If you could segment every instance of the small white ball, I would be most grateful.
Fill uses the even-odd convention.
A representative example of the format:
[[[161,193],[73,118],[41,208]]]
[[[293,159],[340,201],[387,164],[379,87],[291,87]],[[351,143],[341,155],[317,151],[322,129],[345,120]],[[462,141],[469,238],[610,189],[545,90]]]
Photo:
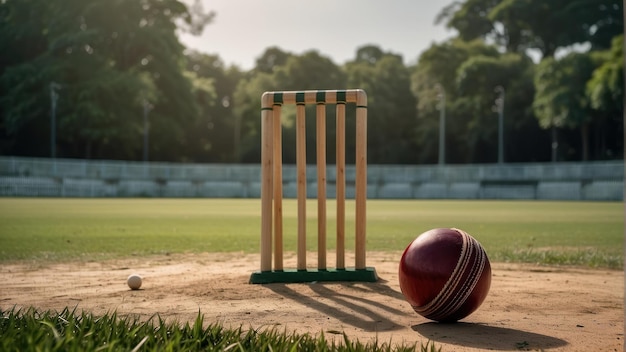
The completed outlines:
[[[128,277],[127,282],[128,285],[132,290],[136,290],[140,288],[142,284],[142,278],[140,275],[136,274],[132,274]]]

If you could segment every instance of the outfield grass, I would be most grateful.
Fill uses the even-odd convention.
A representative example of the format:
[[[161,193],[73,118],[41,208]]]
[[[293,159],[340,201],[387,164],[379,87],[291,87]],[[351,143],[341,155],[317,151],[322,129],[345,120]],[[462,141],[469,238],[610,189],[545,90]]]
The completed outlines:
[[[259,200],[204,199],[64,199],[0,198],[0,263],[22,260],[40,262],[74,260],[89,261],[156,254],[194,252],[236,252],[259,253]],[[492,261],[531,262],[541,264],[576,265],[618,269],[623,267],[624,220],[622,203],[577,202],[463,201],[393,201],[371,200],[368,204],[368,251],[401,251],[420,233],[434,227],[459,227],[474,235],[483,245]],[[325,339],[324,335],[292,334],[288,332],[227,329],[217,324],[205,324],[201,315],[192,323],[166,323],[157,316],[145,322],[131,317],[119,317],[114,313],[99,317],[66,309],[61,312],[37,311],[33,308],[22,311],[14,309],[0,312],[0,350],[17,351],[29,349],[75,351],[91,350],[122,351],[144,349],[148,350],[285,351],[305,350],[326,351],[441,351],[440,347],[430,343],[419,345],[364,344],[347,338],[336,344]],[[285,200],[285,246],[287,251],[295,249],[295,200]],[[316,203],[309,202],[308,242],[310,250],[316,250]],[[348,251],[353,248],[353,202],[348,202]],[[334,203],[329,201],[329,247],[334,247]]]
[[[256,199],[66,199],[0,198],[0,262],[22,260],[49,261],[72,260],[96,260],[155,254],[195,252],[236,252],[259,253],[260,201]],[[623,267],[624,216],[622,203],[611,202],[487,201],[372,200],[368,202],[368,251],[401,251],[420,233],[435,227],[457,227],[466,230],[482,243],[492,261],[531,262],[543,264],[579,265],[619,269]],[[285,200],[285,251],[295,251],[296,200]],[[316,202],[312,199],[308,205],[308,250],[316,251]],[[347,202],[348,250],[353,249],[354,231],[353,202]],[[328,201],[328,245],[334,247],[334,202]]]

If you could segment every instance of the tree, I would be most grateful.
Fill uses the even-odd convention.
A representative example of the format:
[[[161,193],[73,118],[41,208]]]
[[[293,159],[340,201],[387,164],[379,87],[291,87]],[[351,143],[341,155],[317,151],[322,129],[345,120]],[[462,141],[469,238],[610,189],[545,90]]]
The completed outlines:
[[[466,61],[475,56],[488,57],[498,57],[499,54],[495,47],[486,45],[480,40],[468,42],[457,39],[452,39],[445,42],[433,45],[420,56],[417,65],[413,69],[411,77],[411,87],[413,93],[417,98],[417,141],[418,145],[416,153],[420,162],[425,163],[435,163],[438,158],[440,104],[438,97],[440,88],[445,95],[445,107],[446,122],[445,145],[446,152],[445,161],[450,162],[467,162],[470,157],[467,153],[468,148],[460,139],[466,132],[467,114],[464,109],[469,108],[454,104],[462,93],[458,89],[457,83],[458,79],[457,71]],[[488,96],[494,96],[491,91]]]
[[[256,61],[255,70],[259,72],[272,73],[274,69],[286,64],[288,59],[292,56],[292,54],[284,51],[277,47],[269,47]]]
[[[496,42],[495,33],[495,27],[493,22],[488,16],[489,12],[502,0],[467,0],[463,2],[456,1],[445,7],[439,13],[436,18],[435,23],[440,23],[445,22],[446,27],[458,30],[459,39],[468,42],[481,38],[490,39]]]
[[[592,74],[592,78],[587,82],[586,93],[590,101],[591,107],[600,111],[619,115],[623,107],[624,87],[624,78],[623,43],[624,37],[621,35],[614,38],[612,47],[608,50],[597,54],[598,59],[601,63]]]
[[[244,75],[237,67],[225,67],[221,59],[215,55],[209,55],[191,51],[186,56],[188,74],[194,82],[196,101],[200,111],[200,115],[196,122],[187,126],[186,137],[192,143],[188,153],[196,162],[232,162],[237,161],[236,150],[239,135],[234,132],[238,127],[233,111],[235,104],[234,93],[238,83]]]
[[[46,36],[42,28],[46,28],[47,22],[45,14],[49,14],[52,8],[48,2],[32,0],[10,1],[0,3],[0,50],[11,55],[0,55],[0,64],[0,127],[2,139],[2,154],[49,156],[50,117],[49,113],[50,101],[47,89],[52,79],[51,70],[43,59],[37,59],[47,48],[48,44]],[[43,143],[31,143],[32,140],[46,141]]]
[[[589,159],[589,127],[591,120],[591,114],[589,100],[585,93],[585,88],[595,68],[590,54],[572,53],[559,60],[551,58],[543,60],[537,67],[534,80],[536,89],[535,98],[533,104],[533,109],[542,128],[548,129],[567,128],[580,130],[582,153],[581,158],[585,161]],[[553,133],[553,148],[557,146],[556,135]],[[557,154],[553,154],[552,160],[556,161]]]
[[[377,46],[373,45],[367,45],[358,48],[356,54],[354,62],[358,62],[370,64],[374,64],[385,56],[390,54],[385,52]]]
[[[335,89],[346,86],[346,78],[344,72],[329,58],[314,50],[310,50],[300,55],[292,55],[287,58],[285,64],[276,68],[274,74],[279,90],[296,90],[319,89]]]
[[[577,1],[565,0],[556,0],[538,3],[531,0],[504,0],[490,10],[488,17],[492,22],[501,24],[502,29],[496,32],[496,36],[504,41],[508,50],[522,52],[529,48],[539,50],[544,58],[553,56],[558,48],[566,47],[576,43],[582,43],[587,40],[589,29],[579,24],[588,13],[582,10]],[[567,30],[555,30],[555,28],[567,28]],[[579,0],[583,2],[587,0]]]
[[[571,5],[579,12],[586,15],[580,17],[584,20],[579,25],[587,29],[588,41],[591,45],[591,50],[605,50],[611,47],[614,38],[623,34],[624,30],[623,1],[615,0],[580,0],[575,2]]]
[[[233,109],[233,113],[238,123],[235,131],[236,139],[240,142],[235,144],[236,149],[235,154],[237,162],[252,163],[256,163],[260,162],[261,128],[261,120],[260,116],[261,98],[262,93],[266,91],[278,90],[275,79],[271,74],[263,72],[259,72],[248,78],[242,79],[237,86],[234,94],[234,98],[237,103]]]
[[[275,83],[273,90],[306,90],[329,89],[341,89],[346,87],[346,74],[329,58],[321,55],[315,49],[299,55],[293,55],[289,57],[283,66],[276,67],[271,77]],[[315,106],[308,106],[306,110],[306,124],[307,160],[311,161],[315,160],[317,139],[316,132]],[[295,106],[286,106],[283,110],[283,138],[286,146],[295,146],[296,140],[295,119]],[[335,144],[330,142],[335,139],[335,110],[327,106],[326,120],[327,150],[327,161],[330,163],[334,162]],[[295,148],[285,147],[283,153],[284,163],[296,163],[296,155]]]
[[[268,69],[267,60],[263,59],[256,61],[260,67],[255,67],[250,77],[241,81],[234,94],[238,106],[234,109],[235,118],[242,123],[240,128],[241,142],[239,155],[242,162],[258,162],[260,158],[260,116],[261,94],[266,91],[305,90],[326,89],[346,89],[346,74],[328,58],[321,55],[316,51],[309,51],[299,55],[288,54],[283,65],[273,65],[270,73]],[[295,149],[286,146],[295,146],[295,106],[285,106],[282,110],[282,116],[283,128],[282,133],[284,146],[283,151],[283,163],[296,163]],[[315,124],[315,107],[310,105],[307,109],[307,159],[311,161],[315,160],[315,145],[316,141]],[[327,141],[333,140],[335,133],[334,122],[335,114],[334,109],[327,107]],[[327,143],[328,163],[334,162],[335,147],[333,143]],[[269,52],[276,53],[275,49],[270,49],[263,57],[270,57]]]
[[[60,156],[133,159],[140,155],[144,128],[142,113],[144,102],[154,105],[150,115],[151,155],[163,160],[176,160],[187,143],[183,131],[185,125],[197,118],[197,107],[194,101],[190,82],[183,72],[183,49],[175,33],[179,21],[190,23],[193,17],[182,2],[174,0],[146,0],[139,2],[113,0],[25,1],[8,0],[0,3],[3,30],[0,47],[5,52],[19,51],[19,60],[6,59],[2,63],[0,81],[3,127],[6,138],[12,140],[10,148],[20,148],[35,136],[42,137],[50,129],[48,85],[54,81],[62,86],[58,107],[58,140]],[[42,149],[34,151],[35,155],[45,155]]]
[[[498,139],[497,99],[503,99],[499,94],[506,93],[503,103],[504,115],[503,125],[504,157],[506,161],[526,160],[539,158],[541,142],[542,138],[531,110],[526,107],[532,104],[533,94],[533,63],[526,55],[509,53],[496,56],[471,56],[457,70],[457,86],[459,97],[452,103],[451,110],[464,118],[455,121],[465,129],[460,134],[461,145],[465,148],[467,155],[466,162],[492,162],[497,159]],[[521,144],[528,144],[520,140],[521,132],[535,132],[535,143],[526,146],[523,151],[515,147]]]
[[[593,71],[591,79],[586,84],[586,95],[593,111],[597,134],[595,151],[599,158],[609,158],[623,155],[623,132],[624,75],[623,42],[623,35],[614,38],[611,49],[595,54],[600,65]]]
[[[402,57],[396,54],[385,52],[374,46],[365,46],[358,49],[355,60],[346,64],[345,70],[348,76],[348,87],[363,88],[368,93],[368,162],[378,164],[416,163],[417,158],[414,152],[416,140],[414,135],[416,128],[416,101],[411,91],[410,73],[402,61]]]
[[[467,41],[479,38],[496,43],[510,52],[523,52],[529,49],[538,49],[544,58],[553,57],[557,49],[569,47],[574,44],[588,42],[594,47],[607,48],[612,37],[623,32],[622,2],[618,0],[556,0],[540,2],[529,0],[468,0],[462,3],[455,3],[443,9],[437,18],[438,23],[445,21],[447,26],[458,30],[460,38]]]

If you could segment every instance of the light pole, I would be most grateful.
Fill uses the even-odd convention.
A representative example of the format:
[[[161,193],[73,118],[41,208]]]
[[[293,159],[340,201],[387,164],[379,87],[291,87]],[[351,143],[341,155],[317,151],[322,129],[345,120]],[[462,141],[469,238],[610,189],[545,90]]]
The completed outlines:
[[[436,108],[440,111],[439,141],[439,158],[438,163],[441,165],[445,164],[445,98],[446,100],[445,92],[443,88],[440,84],[436,84],[437,96],[439,103]]]
[[[61,89],[61,85],[53,81],[49,86],[51,101],[51,107],[50,140],[50,144],[51,158],[56,158],[56,115],[57,101],[59,97],[57,90]]]
[[[143,162],[147,162],[149,158],[149,128],[148,115],[151,110],[152,110],[153,106],[146,100],[144,100],[143,103],[143,111],[144,131],[144,135],[143,158]]]
[[[503,130],[504,109],[505,97],[505,89],[501,86],[495,87],[495,92],[499,95],[495,102],[495,107],[499,115],[498,132],[498,163],[504,163]]]
[[[555,127],[554,122],[551,127],[551,134],[552,138],[551,149],[551,161],[556,163],[557,159],[558,145],[557,134],[556,125]]]

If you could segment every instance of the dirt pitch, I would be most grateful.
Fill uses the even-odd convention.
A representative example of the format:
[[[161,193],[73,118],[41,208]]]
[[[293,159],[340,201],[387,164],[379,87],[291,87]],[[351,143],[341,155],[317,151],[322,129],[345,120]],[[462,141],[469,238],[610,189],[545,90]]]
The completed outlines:
[[[199,312],[203,314],[207,323],[218,322],[226,326],[239,326],[257,328],[272,327],[281,331],[317,334],[323,331],[327,338],[342,338],[342,333],[364,342],[373,339],[383,342],[419,344],[432,340],[445,351],[519,350],[574,351],[621,351],[624,347],[624,274],[619,271],[493,263],[492,285],[489,295],[478,311],[457,324],[440,324],[431,322],[417,315],[403,298],[398,285],[397,266],[401,253],[368,253],[368,265],[375,267],[380,278],[378,283],[322,283],[253,285],[248,283],[250,274],[258,268],[258,255],[205,253],[201,254],[177,255],[81,264],[65,263],[37,266],[26,264],[1,265],[0,307],[5,310],[15,307],[36,307],[42,310],[60,310],[66,307],[92,312],[98,315],[114,311],[121,315],[137,314],[147,318],[157,313],[162,317],[178,321],[193,321]],[[130,273],[140,273],[144,278],[142,289],[135,291],[129,290],[125,281]],[[295,257],[286,258],[286,267],[294,266]]]

